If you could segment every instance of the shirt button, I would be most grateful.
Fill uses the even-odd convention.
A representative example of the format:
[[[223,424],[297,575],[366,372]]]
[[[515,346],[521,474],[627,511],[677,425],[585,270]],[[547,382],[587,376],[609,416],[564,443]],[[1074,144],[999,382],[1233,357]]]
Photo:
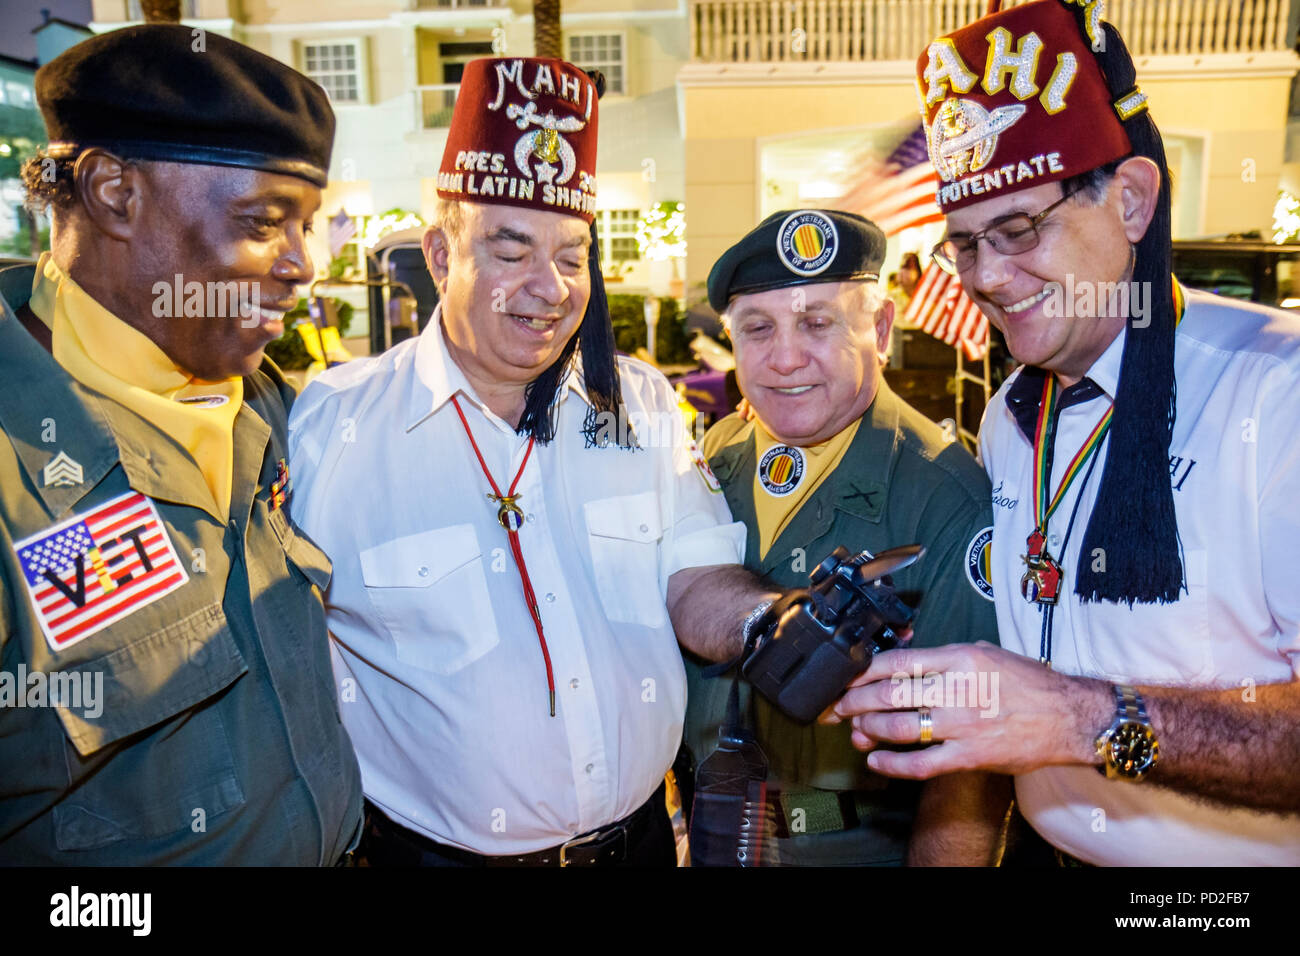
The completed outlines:
[[[1049,535],[1049,543],[1053,548],[1057,547],[1059,540],[1058,536],[1054,533]]]
[[[429,568],[426,566],[419,566],[417,574],[422,577],[427,577],[429,573]]]
[[[641,524],[639,530],[643,533],[648,533],[649,528],[647,524]]]
[[[535,522],[535,516],[532,512],[527,515],[527,522]]]
[[[579,679],[575,678],[570,680],[570,685],[572,689],[577,689],[579,685]]]
[[[589,763],[584,769],[587,774],[589,775],[593,772],[594,764]]]
[[[556,597],[554,593],[548,592],[545,596],[546,601],[549,603],[554,603]]]

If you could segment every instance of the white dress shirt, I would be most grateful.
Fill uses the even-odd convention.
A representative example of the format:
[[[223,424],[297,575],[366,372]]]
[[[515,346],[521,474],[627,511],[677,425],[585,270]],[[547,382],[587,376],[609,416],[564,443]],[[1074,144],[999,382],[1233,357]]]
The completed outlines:
[[[679,747],[685,704],[685,673],[665,603],[668,578],[683,568],[741,562],[745,532],[694,464],[672,387],[658,371],[635,359],[619,359],[624,401],[643,450],[587,447],[581,428],[589,406],[578,371],[561,390],[556,439],[534,447],[516,491],[526,518],[519,534],[554,669],[558,714],[550,717],[544,661],[506,532],[451,398],[456,395],[494,480],[507,493],[528,442],[480,402],[449,354],[436,313],[423,334],[376,357],[339,366],[316,378],[294,405],[290,426],[295,519],[335,561],[327,608],[343,719],[357,748],[366,796],[394,820],[439,842],[491,856],[536,851],[621,819],[643,804],[658,786]]]
[[[1048,550],[1056,557],[1077,498],[1084,496],[1060,562],[1065,570],[1053,625],[1052,666],[1060,671],[1128,683],[1240,688],[1248,698],[1253,684],[1291,681],[1300,659],[1300,589],[1295,572],[1300,546],[1300,320],[1288,313],[1188,290],[1186,312],[1176,338],[1177,413],[1169,465],[1187,587],[1175,604],[1081,603],[1074,593],[1074,569],[1097,556],[1079,554],[1105,461],[1100,459],[1085,487],[1082,473],[1049,523]],[[1022,813],[1047,840],[1078,858],[1096,864],[1300,865],[1300,818],[1216,805],[1153,784],[1105,779],[1092,767],[1045,768],[1015,779]],[[1026,539],[1032,528],[1032,448],[1005,403],[1017,371],[990,403],[981,432],[981,457],[994,486],[993,569],[996,607],[1002,646],[1034,658],[1040,654],[1041,612],[1019,593]],[[1146,334],[1134,329],[1120,335],[1087,373],[1107,395],[1060,411],[1051,485],[1054,494],[1064,470],[1115,394],[1125,334]]]

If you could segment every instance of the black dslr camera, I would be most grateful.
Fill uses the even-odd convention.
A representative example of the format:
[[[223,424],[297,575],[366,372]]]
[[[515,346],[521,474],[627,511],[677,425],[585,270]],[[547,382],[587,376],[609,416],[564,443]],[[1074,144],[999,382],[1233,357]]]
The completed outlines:
[[[742,676],[786,715],[805,724],[812,721],[843,693],[848,684],[868,668],[874,655],[898,645],[898,634],[910,625],[916,612],[901,601],[887,576],[915,562],[925,551],[919,544],[890,549],[874,557],[865,551],[853,557],[845,547],[838,547],[811,573],[809,590],[792,592],[775,603],[750,629],[759,641],[742,665]]]

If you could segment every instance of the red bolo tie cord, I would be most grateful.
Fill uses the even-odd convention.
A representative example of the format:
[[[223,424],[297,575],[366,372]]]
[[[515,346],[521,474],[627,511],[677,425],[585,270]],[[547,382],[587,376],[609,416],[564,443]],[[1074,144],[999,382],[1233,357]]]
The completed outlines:
[[[507,532],[511,549],[520,575],[525,599],[535,626],[546,669],[551,717],[556,716],[555,699],[555,686],[551,661],[536,596],[526,566],[518,534],[518,528],[523,522],[523,512],[515,503],[520,496],[515,493],[523,474],[535,443],[535,437],[530,437],[523,460],[506,495],[502,495],[485,462],[466,418],[455,396],[452,401],[483,472],[494,492],[486,496],[498,503],[498,521]]]

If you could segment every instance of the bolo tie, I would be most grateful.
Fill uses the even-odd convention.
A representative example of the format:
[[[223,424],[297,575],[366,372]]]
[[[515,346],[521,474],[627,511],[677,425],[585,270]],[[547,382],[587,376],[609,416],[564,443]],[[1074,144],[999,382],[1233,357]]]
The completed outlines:
[[[532,617],[545,665],[548,688],[550,716],[556,716],[554,675],[537,600],[526,566],[518,533],[526,518],[517,503],[520,496],[516,491],[528,462],[535,443],[535,435],[530,437],[523,459],[506,494],[502,494],[488,468],[457,398],[453,395],[452,402],[468,437],[482,471],[492,489],[486,497],[497,504],[497,520],[507,533],[511,549],[521,580],[525,602]]]

